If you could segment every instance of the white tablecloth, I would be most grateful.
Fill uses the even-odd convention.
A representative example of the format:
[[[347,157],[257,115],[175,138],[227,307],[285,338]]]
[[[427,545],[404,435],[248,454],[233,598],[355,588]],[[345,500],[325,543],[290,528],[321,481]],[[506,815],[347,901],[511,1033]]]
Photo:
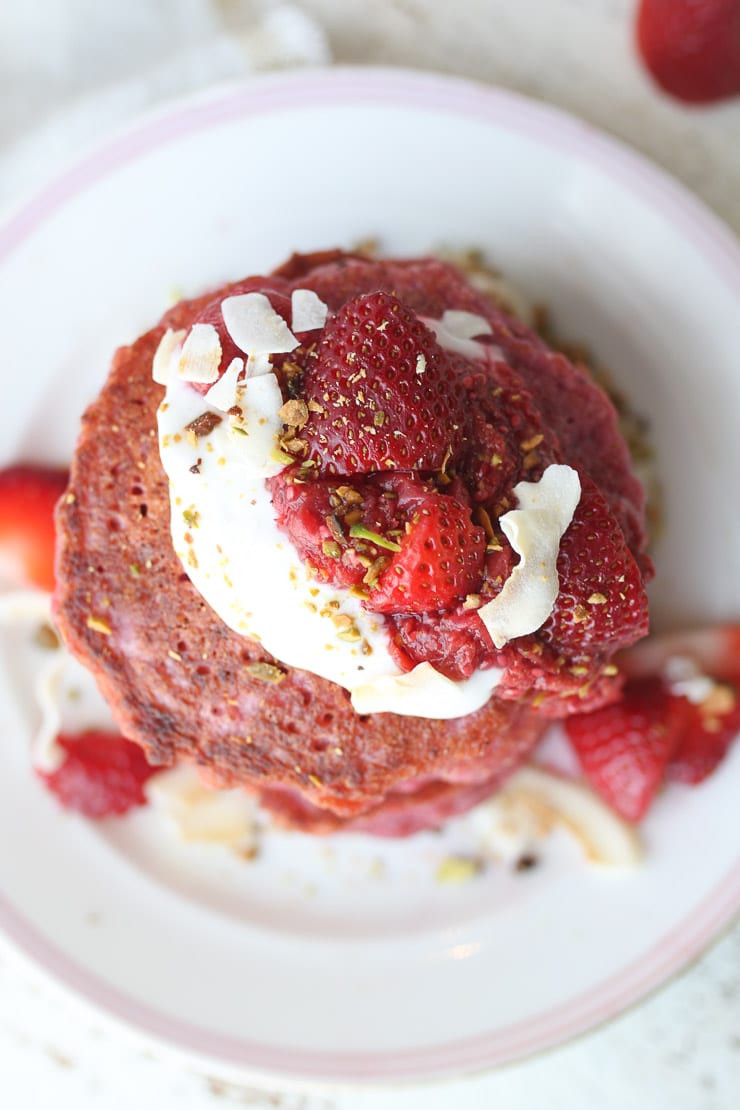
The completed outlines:
[[[300,6],[247,0],[132,0],[118,5],[76,0],[4,0],[0,8],[0,203],[44,180],[58,164],[137,111],[170,96],[271,66],[339,61],[389,63],[449,71],[504,85],[565,107],[636,146],[677,175],[740,232],[740,99],[709,110],[687,110],[656,93],[637,63],[631,40],[632,0],[464,0],[305,0]],[[736,927],[690,970],[623,1017],[565,1047],[490,1075],[429,1088],[314,1095],[256,1091],[198,1075],[177,1061],[141,1047],[65,997],[5,947],[0,946],[0,1106],[13,1110],[133,1110],[202,1110],[227,1106],[281,1107],[285,1110],[394,1110],[501,1107],[507,1110],[730,1110],[740,1104],[740,928]]]

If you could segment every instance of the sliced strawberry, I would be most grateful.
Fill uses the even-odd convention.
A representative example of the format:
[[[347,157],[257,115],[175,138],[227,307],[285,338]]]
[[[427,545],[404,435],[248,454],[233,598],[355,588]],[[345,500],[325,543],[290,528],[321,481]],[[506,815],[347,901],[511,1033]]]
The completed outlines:
[[[648,633],[648,600],[639,568],[626,543],[623,532],[612,515],[604,498],[589,478],[581,475],[582,495],[574,517],[561,542],[557,567],[560,580],[560,591],[552,613],[542,630],[542,638],[564,646],[572,653],[612,652],[630,645]]]
[[[689,703],[685,733],[667,771],[668,779],[689,783],[702,782],[723,759],[740,728],[740,625],[728,624],[654,636],[617,657],[619,669],[633,680],[646,675],[659,675],[668,681],[672,667],[679,663],[691,673],[692,665],[700,679],[694,693],[701,697],[701,683],[704,675],[714,681],[704,698],[695,704]],[[674,697],[682,688],[682,683],[672,683]],[[683,688],[686,693],[693,683],[689,682]]]
[[[390,652],[399,667],[406,672],[419,663],[428,661],[434,668],[453,680],[468,679],[477,669],[490,665],[496,654],[486,628],[474,610],[467,610],[458,605],[443,612],[421,612],[388,614]]]
[[[143,791],[143,785],[158,769],[148,764],[141,747],[117,734],[98,731],[89,731],[76,735],[60,735],[57,741],[67,754],[64,763],[54,772],[39,772],[39,776],[64,807],[92,818],[120,815],[135,807],[145,805],[147,800]]]
[[[666,92],[689,103],[709,102],[740,93],[740,0],[642,0],[638,10],[636,29],[638,47],[646,66],[656,81]]]
[[[619,702],[588,714],[573,716],[565,721],[564,728],[575,750],[586,778],[603,799],[621,816],[631,822],[639,821],[648,809],[665,776],[666,769],[682,738],[691,707],[685,699],[671,697],[663,680],[657,676],[632,681],[627,685]]]
[[[307,444],[306,456],[328,474],[356,475],[376,471],[438,470],[456,454],[463,437],[464,413],[459,389],[455,390],[453,370],[446,354],[420,319],[391,294],[379,292],[352,299],[327,322],[315,361],[306,371],[301,388],[311,414],[300,436]]]
[[[551,428],[546,426],[529,390],[525,387],[520,376],[502,361],[484,371],[462,375],[461,382],[468,394],[470,430],[463,470],[465,479],[475,502],[485,504],[492,519],[506,510],[506,506],[499,506],[502,496],[508,494],[519,480],[538,481],[547,465],[560,461],[558,442]]]
[[[0,470],[0,577],[6,584],[17,587],[34,586],[51,592],[54,588],[54,558],[55,540],[54,509],[68,483],[68,472],[61,469],[27,465],[19,465]]]
[[[445,609],[461,601],[480,587],[483,575],[486,540],[485,531],[473,523],[469,507],[444,494],[430,492],[418,505],[400,540],[400,548],[380,575],[366,603],[374,611],[391,613],[406,612],[426,612]]]
[[[383,566],[398,549],[406,514],[427,496],[430,487],[406,475],[392,475],[354,480],[320,478],[312,481],[296,481],[296,467],[289,467],[268,481],[277,523],[287,531],[302,560],[315,569],[318,577],[338,586],[358,587],[375,581]]]
[[[717,686],[705,703],[698,705],[688,704],[686,727],[679,744],[667,768],[666,776],[669,780],[691,784],[697,784],[705,780],[724,759],[732,742],[740,729],[740,702],[732,686]]]
[[[438,492],[432,484],[408,474],[373,475],[352,481],[322,478],[311,481],[293,481],[295,468],[287,468],[269,482],[278,524],[285,528],[303,560],[315,569],[319,577],[336,585],[362,588],[366,607],[377,612],[419,612],[443,609],[459,601],[481,583],[486,534],[471,521],[470,508],[454,497]]]

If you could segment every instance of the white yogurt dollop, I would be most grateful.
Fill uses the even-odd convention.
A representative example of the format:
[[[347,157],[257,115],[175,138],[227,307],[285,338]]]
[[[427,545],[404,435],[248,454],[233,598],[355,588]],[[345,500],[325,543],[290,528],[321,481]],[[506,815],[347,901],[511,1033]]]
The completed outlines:
[[[287,665],[310,671],[357,693],[357,712],[387,712],[441,719],[463,716],[484,706],[502,674],[494,667],[455,684],[428,666],[403,676],[389,653],[382,617],[369,612],[347,591],[318,582],[310,576],[287,535],[278,528],[265,480],[286,465],[276,452],[283,426],[278,413],[283,401],[275,374],[269,373],[243,381],[238,401],[244,413],[239,431],[231,418],[174,374],[167,376],[166,397],[158,412],[160,455],[170,481],[171,527],[175,552],[196,589],[224,622],[238,633],[260,641],[268,652]],[[221,419],[208,434],[198,437],[186,427],[207,412]]]

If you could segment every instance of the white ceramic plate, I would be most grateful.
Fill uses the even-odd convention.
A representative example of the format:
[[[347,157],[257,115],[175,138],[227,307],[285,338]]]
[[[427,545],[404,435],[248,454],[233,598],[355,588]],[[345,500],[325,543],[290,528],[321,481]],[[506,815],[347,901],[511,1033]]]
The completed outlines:
[[[728,233],[688,195],[654,168],[579,122],[509,94],[437,77],[363,68],[265,78],[172,108],[114,140],[63,175],[0,227],[0,302],[3,319],[4,396],[0,414],[2,458],[68,459],[81,409],[102,382],[110,352],[158,318],[173,288],[188,293],[275,265],[293,249],[308,250],[378,236],[387,252],[425,252],[437,245],[481,247],[534,298],[550,303],[562,331],[590,342],[650,417],[665,488],[667,528],[656,554],[659,572],[652,594],[657,626],[740,616],[740,521],[738,517],[740,252]],[[232,1072],[334,1080],[400,1080],[447,1075],[511,1060],[564,1039],[618,1012],[697,954],[740,905],[737,817],[740,751],[702,789],[667,791],[644,826],[648,862],[636,872],[614,877],[587,870],[574,846],[555,843],[539,869],[521,876],[495,866],[471,883],[442,887],[433,879],[437,862],[452,850],[469,851],[473,827],[463,819],[443,834],[390,845],[342,837],[332,847],[296,836],[269,837],[262,859],[251,866],[213,848],[180,846],[149,813],[99,827],[63,814],[30,776],[24,719],[11,696],[12,667],[0,697],[0,922],[4,931],[64,983],[136,1029]]]

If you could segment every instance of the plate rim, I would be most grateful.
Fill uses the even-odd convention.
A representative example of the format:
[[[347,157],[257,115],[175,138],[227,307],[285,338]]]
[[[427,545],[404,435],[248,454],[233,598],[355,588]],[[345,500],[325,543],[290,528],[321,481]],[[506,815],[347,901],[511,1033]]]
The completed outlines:
[[[685,187],[643,155],[565,111],[512,92],[467,79],[387,67],[345,66],[256,76],[173,101],[133,121],[65,168],[0,221],[0,264],[69,201],[112,172],[161,145],[231,119],[338,102],[404,106],[461,115],[504,127],[581,158],[616,178],[631,193],[669,217],[740,302],[740,245],[730,229]],[[549,1048],[607,1021],[651,992],[692,960],[728,926],[740,908],[740,860],[717,887],[640,959],[565,1003],[500,1031],[396,1053],[318,1053],[228,1038],[169,1017],[113,988],[46,939],[0,894],[0,928],[23,953],[65,987],[133,1031],[195,1058],[252,1076],[319,1083],[385,1083],[437,1079],[498,1066]]]
[[[485,1071],[521,1060],[582,1035],[620,1015],[686,968],[733,922],[740,904],[740,862],[736,863],[711,895],[639,958],[561,1006],[552,1007],[533,1019],[524,1019],[498,1032],[395,1053],[330,1053],[249,1042],[204,1030],[189,1022],[166,1016],[154,1007],[130,998],[55,946],[0,894],[0,925],[7,939],[27,958],[53,978],[59,986],[125,1030],[211,1068],[215,1066],[251,1080],[276,1081],[319,1086],[357,1084],[372,1086],[435,1081]]]

